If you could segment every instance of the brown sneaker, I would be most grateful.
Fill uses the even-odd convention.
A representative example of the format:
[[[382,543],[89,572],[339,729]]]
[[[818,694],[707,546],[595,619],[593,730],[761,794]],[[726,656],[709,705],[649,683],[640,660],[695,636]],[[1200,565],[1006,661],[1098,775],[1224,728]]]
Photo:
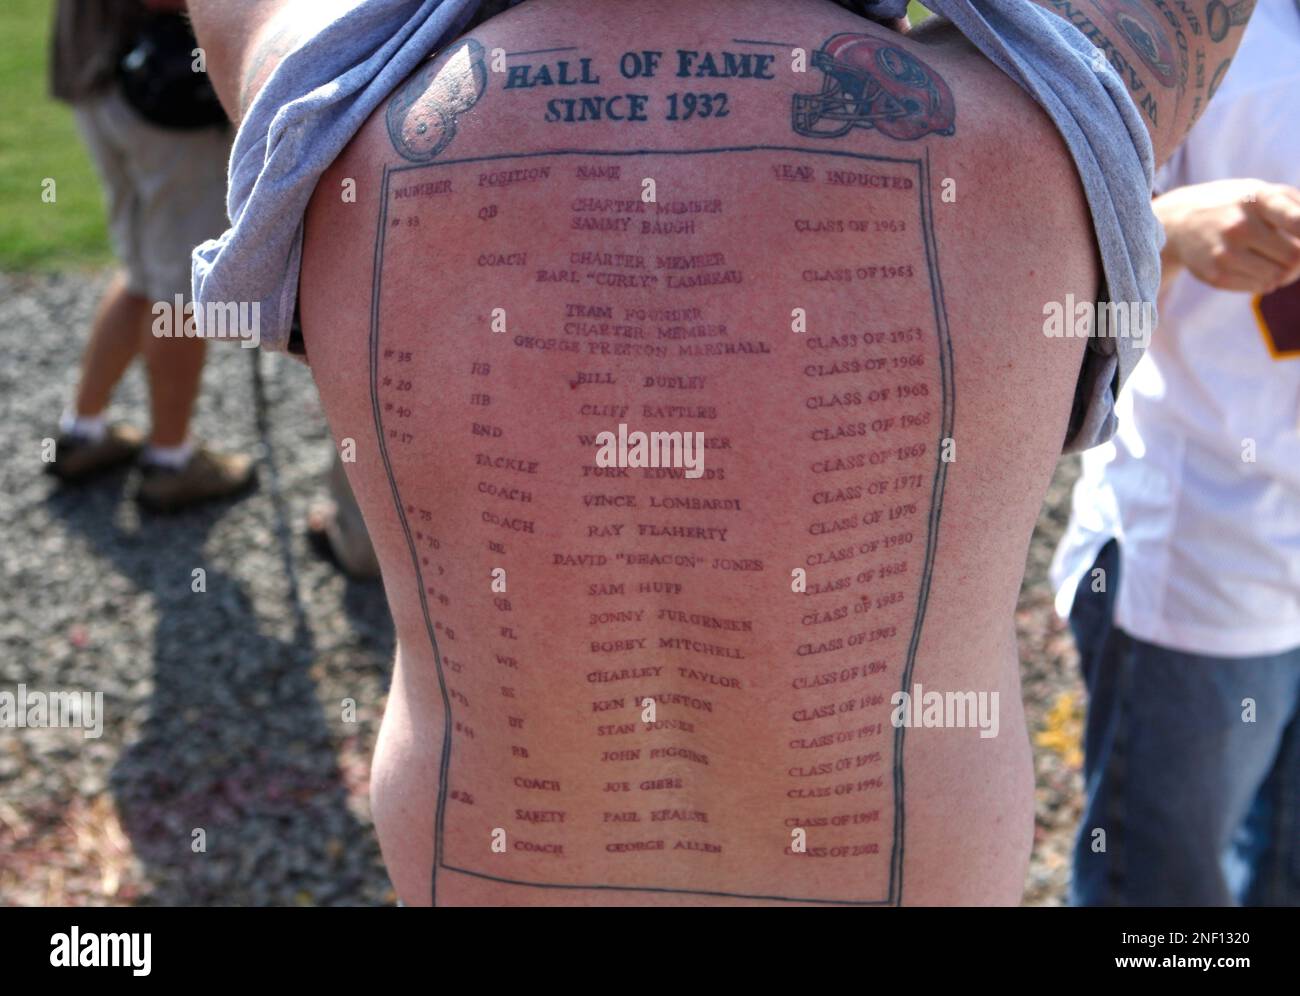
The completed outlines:
[[[253,462],[248,456],[237,454],[223,454],[198,446],[183,468],[177,469],[140,463],[142,479],[136,492],[136,501],[150,511],[166,513],[178,511],[207,501],[235,496],[247,490],[255,481]]]
[[[143,441],[141,433],[128,425],[114,424],[109,426],[101,439],[93,442],[74,435],[60,433],[55,442],[55,460],[46,464],[45,471],[65,483],[80,483],[119,467],[135,459],[141,449]]]

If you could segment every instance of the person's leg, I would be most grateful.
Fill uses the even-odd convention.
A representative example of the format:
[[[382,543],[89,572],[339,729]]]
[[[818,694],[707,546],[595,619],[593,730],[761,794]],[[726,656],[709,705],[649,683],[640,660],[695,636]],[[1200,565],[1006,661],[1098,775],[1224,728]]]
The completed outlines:
[[[195,443],[190,436],[190,424],[199,390],[207,349],[206,339],[177,337],[165,338],[149,335],[144,350],[149,381],[152,421],[149,442],[140,458],[141,480],[135,494],[140,504],[153,511],[172,512],[210,500],[231,497],[247,491],[255,481],[253,462],[247,455],[223,453]]]
[[[1080,579],[1069,621],[1080,659],[1080,667],[1088,695],[1084,741],[1085,805],[1076,839],[1073,874],[1068,895],[1071,906],[1113,905],[1117,900],[1122,878],[1121,855],[1108,840],[1095,834],[1096,828],[1113,828],[1119,824],[1112,779],[1106,777],[1108,770],[1120,768],[1120,742],[1116,705],[1120,698],[1119,673],[1113,661],[1124,652],[1125,638],[1113,625],[1113,604],[1120,574],[1117,542],[1111,539],[1100,551],[1091,569]]]
[[[140,457],[141,479],[135,495],[142,505],[155,511],[174,511],[208,500],[232,496],[246,490],[254,481],[252,461],[245,455],[219,453],[191,441],[190,430],[208,348],[205,338],[154,335],[152,316],[156,302],[173,309],[190,299],[190,252],[200,241],[219,236],[225,227],[225,170],[229,153],[229,133],[224,129],[171,130],[159,128],[140,118],[116,92],[104,100],[103,113],[123,145],[122,166],[135,202],[132,223],[138,254],[139,281],[148,299],[151,319],[146,325],[142,345],[149,385],[152,422],[148,445]],[[175,332],[184,327],[183,316],[171,316]],[[222,342],[222,348],[238,348],[236,344]]]
[[[46,470],[66,483],[86,481],[136,458],[142,441],[139,432],[127,425],[109,425],[104,414],[116,386],[142,346],[150,312],[140,260],[137,224],[138,205],[122,145],[110,119],[107,100],[95,97],[74,107],[74,116],[81,136],[95,164],[103,191],[113,249],[124,270],[112,279],[97,308],[88,343],[83,351],[79,384],[73,400],[61,416],[54,459]]]
[[[1285,693],[1291,676],[1271,658],[1218,658],[1180,653],[1132,640],[1133,653],[1125,661],[1131,671],[1125,721],[1129,745],[1123,807],[1127,817],[1123,832],[1132,860],[1127,876],[1126,901],[1131,904],[1234,905],[1243,900],[1241,877],[1230,874],[1232,845],[1273,768],[1285,731],[1291,703]],[[1256,713],[1250,720],[1243,704],[1248,698],[1255,703]]]
[[[309,537],[317,549],[350,577],[360,579],[372,579],[380,576],[380,570],[371,539],[336,449],[327,480],[332,501],[312,509],[309,518]]]
[[[1116,561],[1107,572],[1107,591],[1101,599],[1082,581],[1071,618],[1089,691],[1085,770],[1087,801],[1076,846],[1071,902],[1076,905],[1232,905],[1241,895],[1228,873],[1230,847],[1273,768],[1291,712],[1293,673],[1270,658],[1227,659],[1182,653],[1134,639],[1111,623],[1111,609],[1119,571],[1117,552],[1109,547],[1097,561],[1101,567],[1109,551]],[[1253,722],[1243,717],[1243,699],[1257,703]]]
[[[79,418],[95,418],[103,415],[113,391],[133,359],[139,354],[147,332],[150,314],[150,302],[145,296],[131,291],[126,273],[119,273],[114,276],[100,301],[92,324],[90,337],[82,358],[81,376],[74,403],[74,413]]]
[[[142,119],[116,92],[104,102],[104,114],[129,146],[122,156],[122,169],[127,175],[136,206],[133,219],[138,252],[139,279],[151,313],[156,301],[172,310],[190,300],[190,253],[197,243],[218,236],[227,224],[225,209],[225,169],[229,151],[229,135],[224,129],[207,128],[190,131],[160,128]],[[150,460],[158,450],[173,450],[188,443],[190,425],[200,388],[207,344],[203,338],[153,335],[151,320],[142,340],[150,393],[152,422],[145,459]],[[176,333],[181,332],[182,317],[172,314]]]
[[[206,356],[207,340],[200,338],[161,338],[148,334],[145,338],[144,350],[150,394],[151,422],[149,445],[152,449],[180,447],[188,441],[190,424],[199,389]]]
[[[1289,679],[1291,683],[1289,699],[1280,696],[1279,707],[1289,701],[1291,712],[1272,769],[1260,790],[1249,815],[1239,833],[1233,858],[1242,865],[1244,882],[1241,892],[1244,904],[1255,906],[1300,906],[1300,647],[1280,657],[1279,685]]]

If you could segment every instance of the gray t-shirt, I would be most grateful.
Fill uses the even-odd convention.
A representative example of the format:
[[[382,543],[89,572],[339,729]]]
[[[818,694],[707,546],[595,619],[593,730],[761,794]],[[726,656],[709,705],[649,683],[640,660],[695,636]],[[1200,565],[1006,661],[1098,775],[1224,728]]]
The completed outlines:
[[[461,34],[480,7],[479,0],[364,0],[301,44],[279,64],[249,109],[234,141],[227,206],[234,224],[220,238],[200,245],[193,253],[193,296],[200,308],[208,302],[260,302],[262,346],[269,349],[287,349],[294,317],[303,237],[303,217],[318,180],[374,110],[428,55]],[[1104,273],[1103,301],[1155,307],[1163,233],[1150,208],[1154,163],[1152,145],[1138,111],[1117,73],[1075,26],[1039,6],[1018,0],[928,0],[927,6],[953,23],[981,52],[1035,99],[1056,124],[1077,166],[1091,212]],[[1108,440],[1116,429],[1114,406],[1118,391],[1141,356],[1145,341],[1126,337],[1092,337],[1079,376],[1064,452],[1086,449]],[[887,21],[905,15],[907,0],[857,0],[849,5],[875,20]]]

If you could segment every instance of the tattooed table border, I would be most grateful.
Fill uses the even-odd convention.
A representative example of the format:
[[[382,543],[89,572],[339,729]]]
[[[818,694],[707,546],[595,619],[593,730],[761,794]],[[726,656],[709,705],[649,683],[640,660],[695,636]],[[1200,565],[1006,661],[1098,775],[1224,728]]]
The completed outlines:
[[[569,149],[487,155],[384,168],[374,261],[370,339],[371,401],[379,449],[416,576],[422,614],[435,661],[445,720],[435,824],[432,899],[436,906],[438,870],[455,872],[499,883],[537,888],[664,893],[835,905],[901,905],[904,849],[904,790],[903,759],[905,726],[896,727],[894,751],[894,823],[888,898],[881,899],[835,899],[742,893],[652,886],[532,882],[489,874],[445,863],[443,841],[452,746],[453,718],[442,661],[430,613],[417,550],[388,453],[379,398],[380,308],[390,180],[396,174],[445,166],[513,160],[581,156],[590,157],[681,156],[755,152],[781,152],[833,157],[913,167],[917,172],[918,208],[938,338],[942,404],[939,454],[944,439],[951,437],[955,405],[951,344],[933,227],[928,150],[923,158],[903,158],[813,147],[777,145],[745,145],[686,149],[642,148],[619,150]],[[946,462],[936,460],[924,568],[900,691],[909,690],[930,587],[946,474]]]

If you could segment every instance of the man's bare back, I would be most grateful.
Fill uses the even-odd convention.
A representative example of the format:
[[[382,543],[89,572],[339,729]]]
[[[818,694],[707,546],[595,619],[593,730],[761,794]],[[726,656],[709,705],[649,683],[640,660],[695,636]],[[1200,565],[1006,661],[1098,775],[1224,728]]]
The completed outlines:
[[[321,181],[308,220],[300,298],[308,351],[335,437],[358,443],[350,476],[373,533],[399,635],[399,660],[373,772],[375,818],[394,883],[406,903],[437,903],[1016,902],[1021,889],[1032,828],[1032,782],[1010,617],[1038,504],[1063,440],[1083,343],[1042,335],[1043,301],[1096,295],[1098,275],[1084,202],[1063,144],[1033,103],[958,38],[921,46],[827,4],[595,5],[539,0],[485,25],[411,77]],[[943,728],[891,722],[893,694],[971,692],[969,725]],[[841,64],[879,68],[876,112],[847,115],[821,96]],[[637,433],[672,433],[703,448],[636,457]],[[346,178],[356,179],[357,203],[339,197]],[[810,54],[805,72],[792,69],[793,48]]]
[[[376,543],[401,647],[374,768],[372,796],[381,845],[399,893],[410,904],[1015,903],[1031,838],[1031,779],[1011,619],[1031,527],[1067,428],[1084,340],[1044,335],[1046,309],[1095,300],[1099,275],[1093,229],[1068,151],[1039,108],[950,29],[903,38],[827,3],[531,0],[451,46],[394,91],[320,180],[307,219],[299,297],[310,358],[335,437],[356,444],[350,476]],[[1161,164],[1191,127],[1228,67],[1254,3],[1210,4],[1205,17],[1183,0],[1034,0],[1097,46],[1088,67],[1129,90],[1127,129],[1142,120]],[[360,0],[188,0],[213,81],[232,116],[248,107],[284,54]],[[273,109],[263,100],[246,148],[257,149]]]

